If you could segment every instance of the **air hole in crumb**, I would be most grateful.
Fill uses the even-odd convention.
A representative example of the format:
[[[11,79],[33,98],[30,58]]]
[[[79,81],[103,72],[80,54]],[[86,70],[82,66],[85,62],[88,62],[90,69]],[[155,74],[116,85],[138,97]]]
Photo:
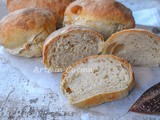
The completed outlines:
[[[54,47],[52,51],[54,52],[52,53],[56,52],[56,50]]]
[[[153,50],[157,51],[158,49],[157,48],[153,48]]]
[[[134,59],[133,62],[134,63],[137,61]]]
[[[125,72],[126,75],[128,75],[128,72]]]
[[[108,78],[108,75],[106,75],[105,74],[104,79]]]
[[[119,66],[116,68],[120,71],[121,71],[121,67]]]
[[[66,90],[66,92],[70,94],[71,92],[72,94],[72,90],[68,87]]]
[[[97,73],[99,71],[97,69],[93,71],[93,73]]]
[[[84,51],[86,48],[87,47],[84,47]]]
[[[118,76],[121,74],[117,73],[117,77]]]
[[[113,72],[113,68],[110,68],[110,71]]]
[[[73,48],[74,46],[72,43],[71,47]]]

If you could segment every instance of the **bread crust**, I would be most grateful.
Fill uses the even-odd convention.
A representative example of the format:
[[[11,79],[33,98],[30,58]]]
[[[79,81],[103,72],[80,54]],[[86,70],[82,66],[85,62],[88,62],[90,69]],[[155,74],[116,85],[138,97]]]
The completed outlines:
[[[143,29],[126,29],[128,30],[123,30],[116,33],[115,33],[109,37],[106,41],[103,46],[102,54],[106,54],[106,50],[108,46],[109,45],[114,42],[115,38],[117,38],[117,37],[126,33],[140,32],[146,34],[147,34],[155,38],[157,38],[157,40],[160,40],[160,37],[159,37],[155,34]],[[107,54],[109,54],[108,52]]]
[[[64,85],[66,84],[66,81],[64,80],[67,75],[68,77],[68,73],[78,65],[82,63],[85,63],[91,59],[96,58],[112,58],[122,63],[123,66],[129,70],[130,78],[131,79],[129,84],[128,85],[127,84],[128,88],[121,91],[111,93],[99,94],[94,96],[90,98],[86,98],[85,100],[74,103],[69,103],[80,108],[85,108],[93,106],[104,103],[105,102],[113,101],[124,97],[128,95],[129,93],[133,88],[135,84],[135,79],[133,71],[131,65],[126,61],[116,56],[110,55],[93,55],[95,56],[90,56],[83,59],[73,64],[63,73],[61,81],[61,89],[64,95],[65,95]]]
[[[126,33],[139,32],[150,35],[151,36],[155,38],[157,38],[157,40],[160,40],[160,37],[153,33],[143,29],[126,29],[128,30],[123,30],[113,34],[109,39],[107,39],[106,43],[105,41],[106,44],[110,42],[114,41],[114,39],[118,37],[120,35]],[[104,43],[104,45],[105,45],[105,44]]]
[[[106,22],[110,21],[110,23],[115,23],[129,24],[134,27],[135,27],[135,23],[133,18],[132,13],[130,9],[126,7],[122,4],[116,1],[108,0],[87,0],[89,1],[83,0],[79,0],[70,4],[67,8],[65,12],[65,16],[66,15],[70,18],[72,18],[72,7],[79,6],[83,7],[82,8],[82,10],[78,17],[82,18],[85,17],[86,19],[96,21],[101,21]]]
[[[48,68],[50,68],[49,64],[48,66],[47,58],[48,60],[47,56],[48,56],[49,45],[53,44],[57,42],[61,36],[65,37],[69,35],[70,32],[75,32],[75,33],[79,31],[83,31],[82,30],[85,32],[93,32],[98,35],[102,43],[103,41],[104,43],[104,39],[102,35],[96,31],[91,28],[90,28],[83,26],[73,25],[75,26],[70,25],[72,26],[68,26],[60,29],[54,32],[49,36],[48,37],[45,41],[44,43],[43,50],[43,61],[44,65]],[[53,70],[53,72],[56,72],[56,70]],[[60,71],[58,72],[62,72],[64,71]]]
[[[56,30],[56,19],[54,14],[46,10],[37,9],[31,8],[33,9],[24,9],[18,10],[9,14],[0,21],[0,44],[4,46],[8,51],[9,52],[14,55],[18,55],[26,57],[37,57],[42,56],[42,48],[45,38],[51,33]],[[30,49],[32,45],[36,45],[34,46],[37,47],[37,53],[34,53],[34,50],[36,51],[36,48],[32,47],[33,51],[32,50],[33,53],[29,53],[29,49]],[[28,53],[26,52],[27,50],[28,52]],[[40,43],[41,41],[41,44],[39,44]],[[35,46],[38,45],[40,46]]]
[[[64,14],[66,7],[74,0],[7,0],[7,5],[8,11],[9,13],[14,11],[17,10],[25,8],[32,8],[47,9],[57,14],[58,20],[57,18],[57,23],[58,27],[61,27],[62,25]]]
[[[64,23],[62,24],[66,25],[73,24],[80,25],[84,25],[90,27],[92,27],[102,32],[105,30],[105,32],[111,32],[111,35],[113,31],[114,32],[118,31],[122,29],[134,28],[135,26],[135,22],[130,9],[126,7],[122,4],[116,1],[112,0],[77,0],[69,5],[66,10],[65,12]],[[107,39],[109,37],[109,33],[106,35],[108,33],[103,33]],[[103,23],[101,24],[99,26],[99,23]],[[103,28],[105,27],[110,27],[108,28]],[[107,26],[104,26],[105,25]]]

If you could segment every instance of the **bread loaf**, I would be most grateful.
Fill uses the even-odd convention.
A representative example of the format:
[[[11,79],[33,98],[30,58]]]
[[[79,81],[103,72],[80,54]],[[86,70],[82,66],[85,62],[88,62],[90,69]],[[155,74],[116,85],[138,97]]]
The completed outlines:
[[[54,14],[46,10],[34,9],[20,9],[22,10],[18,10],[9,14],[0,21],[0,44],[5,47],[5,48],[10,54],[17,55],[29,58],[32,57],[37,57],[42,56],[43,45],[44,41],[56,28],[56,19]]]
[[[126,7],[122,4],[116,1],[112,0],[78,0],[76,1],[71,3],[67,8],[65,12],[64,20],[64,24],[65,26],[70,25],[82,25],[90,27],[95,29],[101,33],[105,38],[105,40],[114,33],[121,30],[135,27],[135,22],[130,9]]]
[[[101,45],[104,40],[101,34],[89,28],[82,26],[67,26],[69,27],[62,28],[52,33],[46,40],[44,44],[43,53],[43,60],[44,64],[50,71],[55,72],[61,72],[65,70],[68,66],[80,59],[90,55],[94,55],[99,53],[102,49],[102,47]]]
[[[13,11],[25,8],[34,8],[43,9],[47,9],[53,12],[56,12],[57,14],[57,28],[63,27],[62,26],[63,19],[64,15],[64,12],[66,8],[69,4],[69,3],[73,1],[74,0],[7,0],[7,4],[8,10],[9,12],[13,12]]]
[[[109,55],[94,55],[96,56],[91,56],[83,59],[73,64],[69,67],[67,69],[63,74],[61,84],[61,88],[63,93],[68,99],[71,105],[72,105],[76,106],[80,108],[84,108],[94,106],[102,103],[111,101],[119,99],[124,97],[128,95],[130,90],[134,87],[134,77],[132,69],[130,65],[125,61],[115,56]]]
[[[132,64],[130,65],[137,66],[141,66],[146,67],[146,66],[150,67],[155,66],[159,66],[160,64],[160,37],[159,37],[152,33],[148,31],[144,30],[134,29],[130,29],[132,30],[127,30],[121,31],[112,35],[106,42],[104,45],[103,50],[103,54],[112,54],[120,57],[126,60]]]

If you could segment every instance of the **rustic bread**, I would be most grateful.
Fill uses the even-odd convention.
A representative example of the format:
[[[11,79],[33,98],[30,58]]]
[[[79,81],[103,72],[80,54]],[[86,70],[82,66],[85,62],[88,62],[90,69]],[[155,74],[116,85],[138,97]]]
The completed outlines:
[[[44,44],[43,53],[43,58],[44,64],[50,71],[55,72],[61,72],[65,70],[68,66],[80,59],[90,55],[94,55],[97,54],[102,51],[102,46],[101,44],[104,40],[102,35],[95,31],[89,28],[82,26],[67,26],[69,27],[62,28],[52,33],[46,40]]]
[[[11,13],[5,17],[0,21],[0,44],[5,47],[5,48],[10,54],[22,56],[29,58],[32,57],[37,57],[42,56],[43,44],[45,40],[56,28],[56,19],[53,13],[50,12],[46,10],[34,9],[22,9]]]
[[[68,99],[71,105],[73,105],[82,108],[94,106],[102,103],[111,101],[119,99],[124,97],[128,95],[130,90],[134,87],[134,77],[132,69],[130,65],[130,64],[118,57],[110,55],[94,55],[96,56],[91,56],[83,59],[75,63],[68,68],[67,69],[63,74],[61,84],[61,88],[63,93]]]
[[[130,9],[126,7],[122,4],[113,0],[78,0],[76,1],[71,3],[67,8],[65,12],[64,19],[64,25],[66,26],[71,24],[78,25],[82,25],[90,27],[95,29],[101,33],[105,38],[106,39],[114,33],[121,30],[135,27],[135,22]]]
[[[18,10],[24,8],[34,8],[45,9],[49,9],[49,10],[57,13],[57,28],[63,27],[62,26],[63,19],[64,15],[64,12],[66,8],[69,4],[69,3],[73,1],[74,0],[7,0],[7,5],[9,13],[10,12],[14,12],[12,11]]]
[[[120,57],[126,60],[132,64],[130,65],[137,66],[146,66],[150,67],[152,66],[156,66],[160,65],[160,37],[159,37],[152,33],[148,31],[144,30],[134,29],[130,29],[132,30],[124,30],[114,34],[108,39],[104,45],[103,50],[103,54],[112,54]]]

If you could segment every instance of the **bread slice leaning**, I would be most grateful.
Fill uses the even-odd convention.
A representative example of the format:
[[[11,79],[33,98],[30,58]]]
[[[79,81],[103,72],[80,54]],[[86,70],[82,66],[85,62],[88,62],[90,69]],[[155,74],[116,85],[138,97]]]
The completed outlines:
[[[73,63],[83,58],[91,55],[95,55],[101,52],[102,50],[102,43],[104,43],[104,39],[102,35],[95,31],[90,28],[82,26],[67,26],[69,27],[65,27],[54,32],[47,38],[44,44],[43,53],[43,58],[44,64],[50,71],[55,72],[60,72],[65,71],[66,68]]]
[[[80,108],[84,108],[94,106],[102,103],[111,101],[119,99],[124,97],[128,95],[130,90],[134,87],[134,83],[135,83],[134,79],[134,75],[130,64],[118,57],[110,55],[97,55],[93,56],[87,57],[75,63],[69,67],[68,68],[63,74],[61,84],[61,88],[63,93],[68,99],[71,105],[72,105],[76,106]]]
[[[145,67],[159,66],[160,64],[160,37],[159,37],[154,34],[150,32],[145,30],[135,29],[132,29],[128,30],[124,30],[116,33],[111,36],[105,43],[103,47],[103,54],[112,54],[122,58],[128,61],[131,65],[136,66],[143,66],[141,67],[147,66]]]

